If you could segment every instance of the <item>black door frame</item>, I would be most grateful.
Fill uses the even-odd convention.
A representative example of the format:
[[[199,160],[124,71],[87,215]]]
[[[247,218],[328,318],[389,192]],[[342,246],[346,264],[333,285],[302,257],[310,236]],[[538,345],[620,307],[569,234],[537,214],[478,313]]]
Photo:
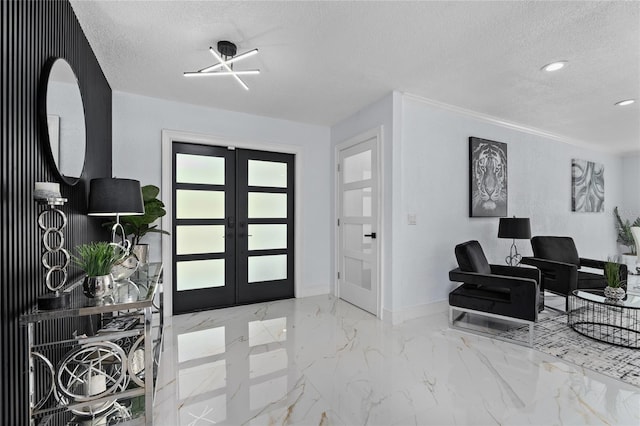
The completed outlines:
[[[172,164],[172,202],[171,211],[173,236],[178,225],[225,225],[225,253],[177,255],[175,238],[172,239],[172,311],[176,314],[293,297],[295,289],[295,154],[264,151],[240,148],[230,148],[221,146],[171,140]],[[177,282],[176,261],[215,259],[225,259],[225,286],[192,290],[187,297],[178,297]],[[225,185],[179,184],[175,182],[176,168],[176,157],[177,153],[223,157],[225,161]],[[225,191],[225,219],[176,219],[176,193],[178,189]],[[287,188],[249,186],[247,181],[248,169],[248,160],[258,160],[283,162],[287,164]],[[277,255],[287,254],[287,279],[256,283],[248,283],[248,256]],[[287,218],[249,219],[248,214],[248,192],[287,193]],[[252,224],[287,224],[287,249],[248,251],[248,227]],[[213,299],[218,302],[213,305],[207,302]]]

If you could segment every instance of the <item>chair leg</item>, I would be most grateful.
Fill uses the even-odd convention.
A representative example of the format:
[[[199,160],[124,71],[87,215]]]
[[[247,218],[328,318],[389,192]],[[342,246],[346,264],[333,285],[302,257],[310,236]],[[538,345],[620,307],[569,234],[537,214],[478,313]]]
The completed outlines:
[[[532,347],[533,347],[534,333],[534,324],[529,324],[529,346]]]

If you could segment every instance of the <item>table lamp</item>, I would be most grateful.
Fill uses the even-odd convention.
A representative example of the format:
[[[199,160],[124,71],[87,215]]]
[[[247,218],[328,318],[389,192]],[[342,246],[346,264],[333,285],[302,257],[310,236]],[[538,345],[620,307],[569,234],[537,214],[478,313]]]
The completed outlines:
[[[116,236],[120,231],[122,240],[121,244],[124,251],[128,254],[131,244],[127,239],[124,229],[120,223],[120,216],[144,215],[144,208],[140,182],[132,179],[112,178],[99,178],[91,180],[90,186],[88,216],[116,216],[116,222],[112,228],[112,243],[116,244]]]
[[[505,257],[505,262],[510,266],[519,266],[522,257],[518,252],[515,243],[515,239],[531,239],[530,218],[516,218],[515,216],[512,218],[500,218],[498,234],[498,238],[509,238],[513,240],[511,247],[509,256]]]

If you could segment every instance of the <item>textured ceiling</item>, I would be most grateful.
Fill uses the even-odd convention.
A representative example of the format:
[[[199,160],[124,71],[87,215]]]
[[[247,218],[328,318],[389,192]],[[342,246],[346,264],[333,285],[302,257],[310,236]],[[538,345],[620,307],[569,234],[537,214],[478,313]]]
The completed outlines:
[[[331,126],[393,90],[397,90],[549,132],[576,143],[618,152],[640,150],[640,3],[600,1],[542,2],[518,1],[496,2],[305,2],[87,1],[70,1],[113,90],[316,124]],[[244,77],[251,90],[245,91],[229,77],[184,78],[182,74],[216,63],[207,49],[221,39],[236,42],[239,53],[258,47],[261,53],[237,64],[237,69],[260,68],[261,75]],[[565,69],[551,74],[539,70],[545,64],[559,60],[570,61]],[[636,98],[636,104],[623,108],[612,105],[618,100]]]

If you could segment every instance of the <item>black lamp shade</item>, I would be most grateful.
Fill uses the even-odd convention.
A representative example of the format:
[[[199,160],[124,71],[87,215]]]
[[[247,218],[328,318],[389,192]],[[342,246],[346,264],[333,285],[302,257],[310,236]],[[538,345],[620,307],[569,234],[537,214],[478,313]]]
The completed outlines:
[[[115,178],[98,178],[91,180],[90,184],[89,203],[88,214],[93,216],[140,215],[144,214],[144,208],[140,182],[136,180]]]
[[[530,218],[514,218],[500,218],[498,236],[498,238],[521,239],[531,239]]]

